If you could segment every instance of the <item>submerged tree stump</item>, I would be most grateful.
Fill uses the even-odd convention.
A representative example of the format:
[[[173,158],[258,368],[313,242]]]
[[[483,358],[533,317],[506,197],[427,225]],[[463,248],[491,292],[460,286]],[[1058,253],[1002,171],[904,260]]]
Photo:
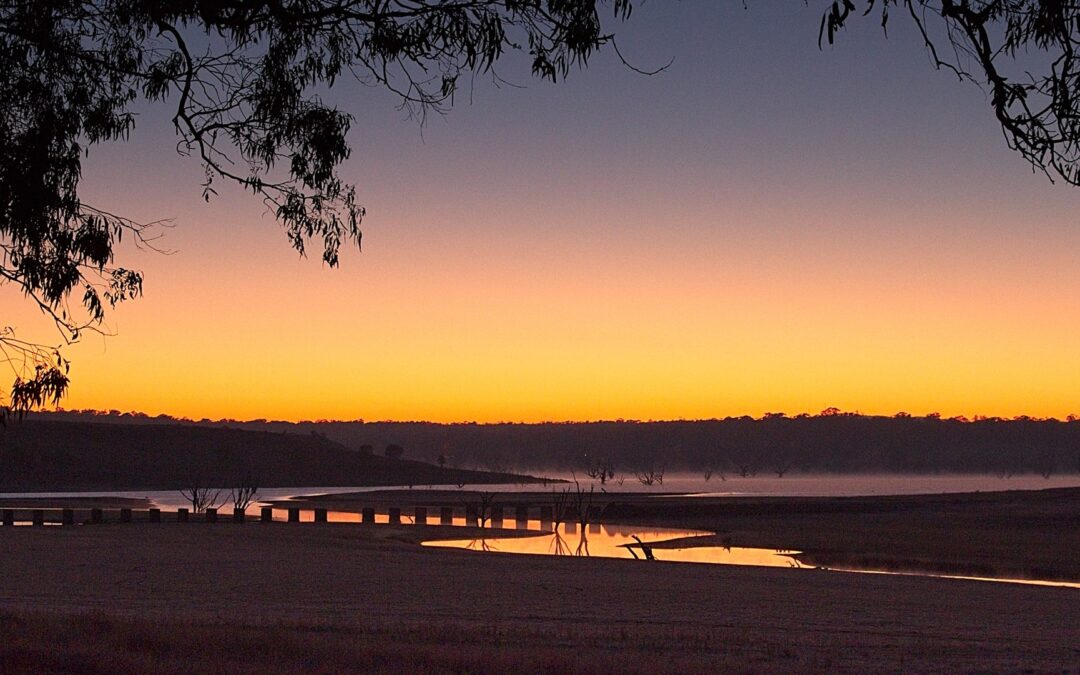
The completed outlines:
[[[445,506],[440,508],[440,525],[453,525],[453,516],[454,508]]]
[[[375,524],[375,509],[371,507],[366,507],[362,509],[361,516],[361,520],[362,524],[373,525]]]
[[[314,522],[319,523],[326,523],[328,520],[328,514],[327,509],[323,508],[316,508],[314,511]]]
[[[260,515],[261,522],[267,523],[269,522],[273,522],[273,511],[272,507],[262,507],[261,510],[261,517]]]
[[[419,525],[427,525],[427,511],[426,507],[415,507],[414,514],[414,524]]]
[[[389,509],[389,523],[393,525],[401,525],[401,509],[399,508],[393,507]]]

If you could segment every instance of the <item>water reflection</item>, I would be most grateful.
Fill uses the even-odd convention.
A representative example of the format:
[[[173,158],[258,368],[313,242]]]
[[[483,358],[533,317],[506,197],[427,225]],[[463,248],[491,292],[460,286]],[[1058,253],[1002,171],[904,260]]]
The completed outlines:
[[[945,574],[863,569],[838,567],[829,569],[836,571],[866,574],[901,576],[930,576],[945,579],[1003,583],[1015,583],[1019,584],[1066,588],[1080,589],[1080,583],[1072,582],[1040,580],[1032,579],[991,577]]]
[[[708,534],[700,531],[660,528],[646,529],[591,524],[587,529],[569,524],[552,532],[527,537],[483,538],[424,542],[425,546],[457,548],[480,551],[543,555],[618,558],[628,559],[645,558],[648,549],[655,560],[776,567],[799,567],[799,563],[792,557],[799,552],[793,551],[750,548],[713,546],[686,548],[656,548],[659,542]]]
[[[559,531],[541,533],[534,536],[503,538],[497,537],[423,542],[424,546],[455,548],[487,552],[633,559],[661,561],[791,568],[905,576],[918,576],[1002,583],[1012,583],[1080,589],[1080,583],[997,577],[987,577],[858,569],[816,567],[800,563],[796,557],[800,552],[795,550],[751,548],[728,546],[708,546],[677,548],[657,547],[658,543],[678,538],[701,536],[705,532],[661,528],[643,529],[624,526],[590,525],[586,532],[575,525],[569,525]]]

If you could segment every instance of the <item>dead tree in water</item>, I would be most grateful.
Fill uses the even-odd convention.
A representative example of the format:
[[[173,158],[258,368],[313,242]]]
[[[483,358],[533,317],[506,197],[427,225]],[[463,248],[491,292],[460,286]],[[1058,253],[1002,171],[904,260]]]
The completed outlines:
[[[638,545],[641,549],[646,560],[655,560],[652,546],[644,543],[637,535],[631,535],[634,540],[637,541]],[[634,546],[632,545],[626,545],[627,548],[636,559],[637,557],[633,550]]]
[[[576,514],[579,525],[583,531],[589,525],[589,521],[592,509],[593,498],[595,493],[592,485],[587,493],[578,485],[575,491],[569,495],[569,510]]]
[[[192,511],[196,513],[201,513],[210,508],[216,508],[224,501],[221,497],[222,489],[214,489],[202,486],[200,478],[198,477],[191,481],[191,486],[180,490],[181,494],[191,505]]]
[[[747,461],[743,462],[739,462],[737,465],[738,472],[741,478],[755,477],[759,470],[759,465],[757,461]]]
[[[488,520],[490,519],[497,495],[497,493],[488,493],[482,492],[478,495],[479,501],[476,506],[477,510],[477,524],[480,528],[484,528]],[[475,523],[468,523],[467,524],[472,525]]]
[[[239,513],[246,512],[248,506],[256,500],[258,496],[258,481],[249,475],[242,480],[238,481],[236,485],[230,489],[230,498],[233,504],[234,513]]]
[[[615,474],[615,465],[608,459],[600,459],[591,464],[586,470],[586,475],[595,480],[599,480],[601,485],[605,485],[607,481],[614,478]]]
[[[646,486],[651,486],[654,484],[662,485],[665,471],[663,466],[652,466],[636,470],[633,473],[640,483]]]
[[[557,533],[560,525],[565,521],[570,508],[571,496],[569,487],[560,491],[553,488],[551,496],[552,518],[554,531]]]

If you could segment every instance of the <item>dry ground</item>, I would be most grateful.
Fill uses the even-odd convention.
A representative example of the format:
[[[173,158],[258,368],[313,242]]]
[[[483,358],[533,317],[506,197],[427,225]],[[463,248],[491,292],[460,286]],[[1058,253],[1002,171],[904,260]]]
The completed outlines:
[[[0,528],[0,671],[295,672],[357,670],[452,672],[743,671],[1035,671],[1080,672],[1080,591],[981,582],[619,560],[516,556],[423,548],[407,541],[419,528],[382,526],[247,524],[108,525],[61,528]]]

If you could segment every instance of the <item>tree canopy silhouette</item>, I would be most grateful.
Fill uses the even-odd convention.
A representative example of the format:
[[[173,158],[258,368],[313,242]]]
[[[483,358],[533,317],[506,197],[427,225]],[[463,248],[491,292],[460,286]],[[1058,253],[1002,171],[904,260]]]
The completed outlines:
[[[15,0],[0,8],[0,189],[0,280],[15,284],[54,320],[65,343],[74,342],[84,330],[100,330],[106,308],[141,295],[142,274],[114,265],[114,248],[125,234],[150,244],[147,225],[98,209],[79,198],[82,159],[90,146],[126,138],[136,122],[132,107],[142,100],[172,105],[178,152],[200,160],[206,173],[201,195],[209,201],[222,181],[247,188],[270,207],[296,251],[304,254],[312,240],[318,241],[324,263],[336,266],[342,244],[359,244],[364,210],[336,170],[350,152],[346,137],[353,120],[349,114],[323,102],[316,92],[345,76],[394,91],[404,109],[420,118],[451,103],[462,72],[487,71],[508,51],[527,51],[534,75],[556,81],[612,39],[602,28],[600,10],[607,5],[618,20],[631,14],[631,0],[218,0],[143,1],[139,0]],[[0,335],[0,349],[17,376],[1,412],[22,411],[61,397],[68,384],[68,364],[58,349],[23,339],[7,326]]]
[[[862,5],[862,15],[878,12],[882,28],[888,28],[891,8],[901,9],[913,20],[936,67],[950,70],[960,79],[987,87],[992,109],[1010,148],[1020,153],[1037,170],[1044,172],[1052,181],[1057,177],[1072,185],[1080,185],[1080,52],[1080,3],[1063,0],[865,0],[858,4],[853,0],[833,0],[822,19],[819,42],[826,37],[830,44]]]
[[[54,320],[64,343],[74,342],[86,330],[100,330],[106,309],[141,295],[142,274],[115,264],[115,247],[124,235],[153,247],[152,227],[83,202],[79,192],[83,156],[93,145],[127,138],[135,123],[134,107],[148,101],[170,106],[180,154],[192,156],[204,166],[203,198],[210,200],[222,183],[240,185],[265,202],[281,224],[291,245],[302,255],[314,241],[327,265],[336,266],[342,244],[359,245],[364,209],[336,169],[349,155],[350,114],[324,102],[317,92],[347,77],[394,92],[403,108],[420,119],[451,104],[462,73],[487,72],[508,52],[527,53],[534,75],[554,82],[614,40],[603,19],[629,18],[634,0],[13,0],[0,7],[0,283],[13,283]],[[1080,183],[1080,67],[1075,50],[1080,39],[1080,9],[1076,3],[1057,0],[839,0],[824,3],[820,38],[831,41],[856,16],[878,12],[885,27],[893,9],[903,10],[916,24],[936,65],[990,87],[992,107],[1009,144],[1037,168],[1073,184]],[[60,399],[68,384],[68,365],[59,349],[20,337],[10,326],[0,329],[0,357],[13,368],[16,378],[5,400],[0,397],[0,416]]]

